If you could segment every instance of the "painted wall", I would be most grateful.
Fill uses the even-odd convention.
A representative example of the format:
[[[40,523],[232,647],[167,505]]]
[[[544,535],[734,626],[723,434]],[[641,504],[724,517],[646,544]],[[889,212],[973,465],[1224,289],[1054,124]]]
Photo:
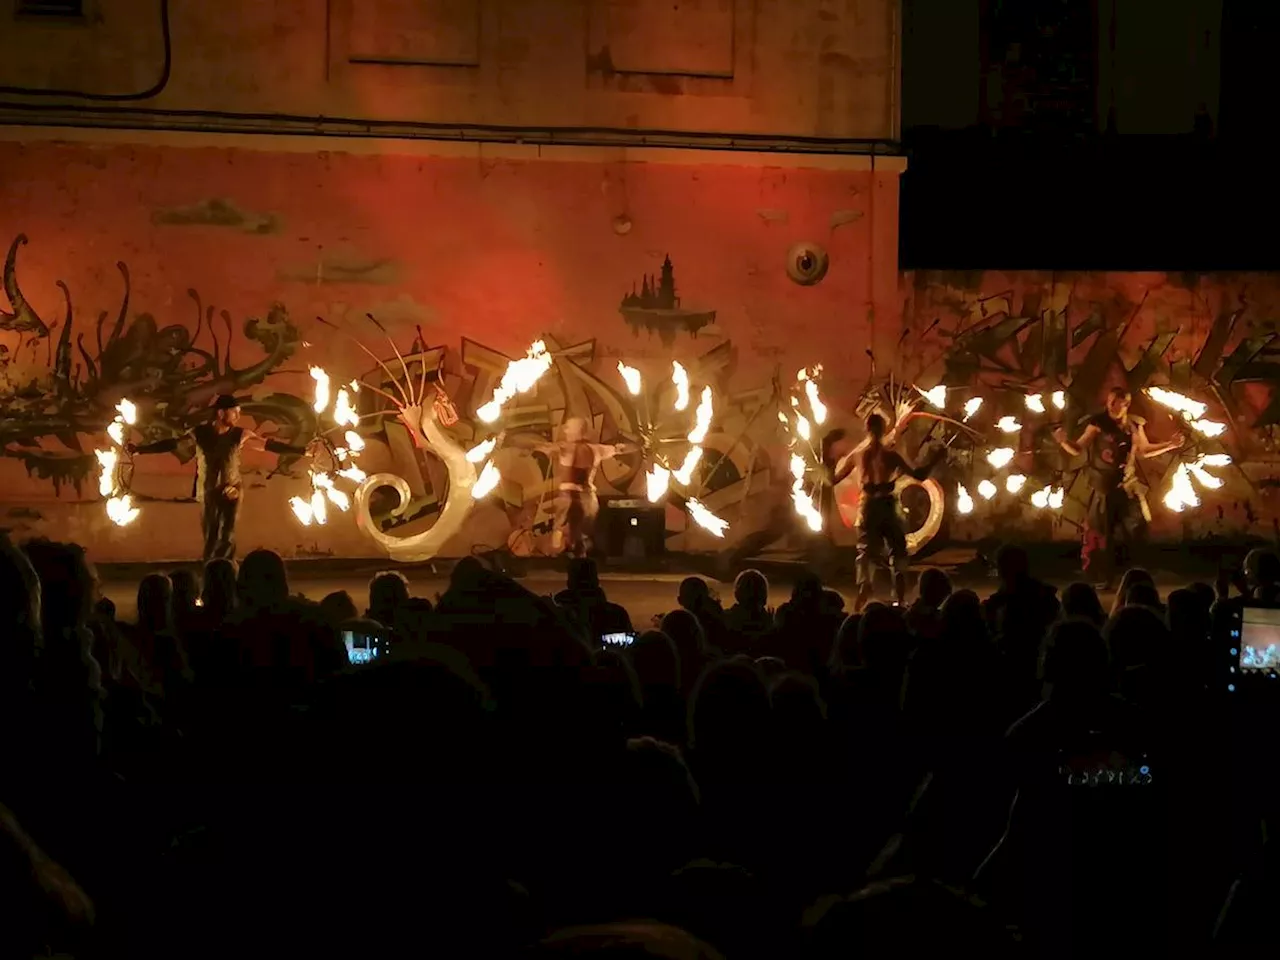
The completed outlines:
[[[172,68],[166,84],[144,100],[114,103],[115,118],[96,113],[98,123],[119,122],[121,110],[141,118],[138,125],[179,122],[169,111],[213,111],[198,120],[204,130],[227,125],[231,114],[285,114],[303,118],[347,118],[438,123],[730,132],[838,138],[893,139],[897,129],[897,3],[892,0],[551,0],[225,0],[218,3],[171,3]],[[160,0],[90,0],[88,17],[76,23],[14,18],[0,9],[0,87],[71,89],[109,97],[152,89],[165,61]],[[43,100],[5,91],[0,101],[24,101],[38,108],[15,113],[25,120],[60,113]]]
[[[401,351],[416,351],[442,357],[447,386],[464,418],[458,436],[471,439],[475,408],[488,399],[506,361],[541,336],[561,355],[552,374],[526,402],[526,427],[546,433],[567,414],[591,415],[600,435],[618,435],[618,358],[662,376],[676,357],[725,398],[709,447],[728,454],[703,496],[741,527],[778,461],[776,417],[756,415],[772,401],[772,380],[818,361],[827,367],[826,391],[834,408],[850,408],[868,373],[867,347],[890,352],[900,324],[896,257],[897,169],[872,171],[863,157],[840,161],[844,169],[729,164],[727,155],[649,153],[649,162],[627,162],[619,152],[476,150],[458,156],[316,153],[314,143],[289,152],[272,140],[273,152],[227,147],[190,148],[74,143],[0,143],[0,246],[23,234],[0,321],[0,497],[8,526],[88,542],[99,560],[182,558],[198,553],[198,517],[189,502],[191,467],[168,455],[138,460],[132,486],[144,505],[143,518],[124,531],[110,526],[96,497],[92,452],[122,395],[139,402],[153,434],[176,430],[198,418],[213,394],[230,391],[252,398],[245,411],[264,428],[287,437],[309,436],[312,363],[345,380],[377,370],[352,342],[314,320],[322,315],[390,361],[394,352],[364,315],[376,314]],[[350,519],[314,531],[299,528],[284,504],[306,487],[302,466],[249,455],[254,469],[240,524],[245,547],[263,544],[288,554],[375,555]],[[549,507],[543,466],[526,456],[504,466],[503,496],[479,508],[453,553],[510,542],[529,553],[544,549]],[[415,499],[407,515],[419,526],[430,524],[444,480],[435,461],[415,453],[402,427],[374,419],[364,469],[393,471],[409,479]],[[623,300],[670,255],[682,309],[715,317],[686,327],[652,327],[619,311]],[[673,549],[714,547],[705,534],[680,535],[684,516],[672,509]],[[615,490],[635,489],[643,478],[612,467],[605,476]]]
[[[1180,429],[1193,443],[1186,456],[1227,452],[1238,465],[1218,472],[1226,484],[1218,491],[1201,491],[1203,507],[1176,515],[1161,504],[1174,463],[1167,459],[1146,461],[1143,472],[1150,491],[1154,536],[1168,538],[1280,534],[1280,499],[1276,498],[1280,468],[1280,281],[1272,274],[1221,274],[915,271],[903,273],[905,335],[913,362],[898,374],[930,384],[949,383],[953,410],[972,394],[988,400],[973,423],[993,439],[1001,436],[992,426],[1002,413],[1018,417],[1024,429],[1003,441],[1019,451],[1018,467],[1033,478],[1028,486],[1062,480],[1068,488],[1067,508],[1058,516],[1027,509],[1020,498],[1002,496],[963,519],[952,514],[948,534],[964,538],[1015,534],[1039,539],[1073,537],[1091,491],[1077,464],[1059,452],[1050,435],[1058,424],[1075,433],[1079,417],[1100,409],[1109,387],[1126,386],[1135,392],[1134,413],[1147,417],[1150,439],[1161,442]],[[1221,439],[1202,438],[1141,393],[1148,386],[1164,386],[1209,404],[1208,418],[1229,424]],[[1061,389],[1067,390],[1068,409],[1037,416],[1027,412],[1024,395]],[[951,479],[975,487],[977,479],[991,472],[981,463],[967,468],[961,460]]]

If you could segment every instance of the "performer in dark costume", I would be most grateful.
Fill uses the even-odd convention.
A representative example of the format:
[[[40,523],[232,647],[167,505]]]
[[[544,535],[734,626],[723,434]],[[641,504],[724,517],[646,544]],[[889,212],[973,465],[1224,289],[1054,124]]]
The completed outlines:
[[[1110,391],[1104,410],[1088,418],[1080,437],[1072,442],[1061,428],[1053,434],[1060,447],[1071,456],[1088,455],[1086,472],[1093,490],[1093,495],[1083,532],[1082,569],[1100,575],[1100,582],[1110,585],[1128,559],[1129,548],[1146,518],[1135,461],[1160,456],[1182,447],[1185,438],[1179,433],[1166,443],[1153,445],[1146,436],[1144,420],[1129,415],[1131,396],[1128,390],[1117,387]]]
[[[946,454],[945,448],[939,448],[922,467],[912,467],[901,454],[885,445],[886,421],[880,414],[872,413],[865,421],[868,437],[866,444],[856,455],[847,456],[833,477],[833,486],[842,482],[856,469],[860,469],[863,483],[860,511],[857,562],[858,591],[854,606],[855,612],[861,611],[871,597],[875,564],[883,548],[888,547],[896,601],[900,605],[905,602],[907,554],[906,534],[894,485],[899,475],[908,475],[922,483]]]
[[[631,443],[601,444],[587,440],[585,420],[575,417],[565,421],[562,441],[538,446],[540,450],[552,457],[554,473],[561,500],[559,522],[564,544],[562,552],[571,557],[585,556],[599,505],[594,480],[600,465],[604,460],[631,452],[636,449]]]
[[[240,469],[240,451],[246,447],[265,450],[276,454],[300,456],[310,454],[316,441],[304,447],[293,446],[262,436],[252,429],[238,426],[241,414],[239,401],[234,397],[222,394],[214,403],[215,417],[214,422],[198,425],[186,435],[143,445],[129,443],[126,447],[129,453],[150,454],[172,452],[189,437],[196,445],[197,472],[194,487],[194,496],[202,508],[203,559],[232,558],[235,552],[234,530],[242,493],[242,479]]]

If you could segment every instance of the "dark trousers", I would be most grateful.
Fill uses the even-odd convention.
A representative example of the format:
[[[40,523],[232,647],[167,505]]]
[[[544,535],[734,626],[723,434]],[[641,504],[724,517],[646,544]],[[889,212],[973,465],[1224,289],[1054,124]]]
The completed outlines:
[[[219,492],[210,491],[206,494],[202,508],[201,524],[204,542],[203,557],[205,561],[216,558],[233,559],[235,552],[234,532],[239,503],[238,499],[228,499]]]

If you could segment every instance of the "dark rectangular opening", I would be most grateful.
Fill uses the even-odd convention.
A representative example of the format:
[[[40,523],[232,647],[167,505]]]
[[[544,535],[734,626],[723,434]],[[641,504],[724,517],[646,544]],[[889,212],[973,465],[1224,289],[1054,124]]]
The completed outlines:
[[[16,14],[21,17],[58,18],[68,19],[83,18],[84,14],[84,0],[16,0]]]

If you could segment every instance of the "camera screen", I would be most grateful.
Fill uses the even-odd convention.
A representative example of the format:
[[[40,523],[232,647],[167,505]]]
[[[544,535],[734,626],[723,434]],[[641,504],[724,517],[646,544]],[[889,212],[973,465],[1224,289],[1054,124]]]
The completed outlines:
[[[605,645],[616,646],[629,646],[636,640],[636,634],[623,632],[617,633],[603,634],[602,641]]]
[[[1267,674],[1280,672],[1280,609],[1245,606],[1241,625],[1239,666],[1242,673]]]
[[[343,638],[350,664],[368,664],[377,656],[378,650],[376,638],[368,635],[358,634],[352,631],[344,631]]]

